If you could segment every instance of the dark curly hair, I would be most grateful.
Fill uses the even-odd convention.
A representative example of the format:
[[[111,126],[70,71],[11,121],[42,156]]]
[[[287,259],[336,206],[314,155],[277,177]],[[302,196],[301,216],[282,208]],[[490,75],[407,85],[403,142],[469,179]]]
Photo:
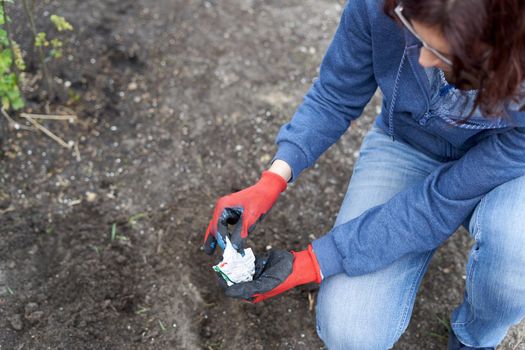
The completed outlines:
[[[459,87],[466,83],[465,76],[471,77],[469,83],[479,89],[474,109],[478,106],[484,115],[494,117],[505,115],[505,104],[514,102],[518,104],[521,111],[525,110],[523,103],[525,96],[525,1],[518,0],[385,0],[384,7],[385,13],[397,21],[394,10],[401,1],[404,13],[409,20],[415,20],[426,25],[440,28],[452,51],[452,77]]]

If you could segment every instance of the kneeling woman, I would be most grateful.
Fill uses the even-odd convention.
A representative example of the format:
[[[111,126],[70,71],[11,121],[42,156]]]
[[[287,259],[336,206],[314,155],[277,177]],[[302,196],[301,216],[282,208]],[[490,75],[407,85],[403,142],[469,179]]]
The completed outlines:
[[[263,300],[301,284],[313,282],[321,283],[317,304],[318,334],[330,349],[390,349],[407,327],[418,287],[434,252],[459,226],[465,225],[476,242],[469,254],[464,300],[451,315],[450,349],[494,349],[505,336],[509,328],[525,317],[525,2],[517,0],[348,0],[334,38],[321,65],[320,74],[291,120],[281,128],[276,141],[279,147],[270,167],[255,185],[219,199],[205,237],[205,249],[211,253],[218,237],[225,234],[226,223],[239,222],[231,237],[236,249],[242,249],[244,240],[255,224],[273,205],[288,183],[293,181],[347,130],[354,119],[358,118],[378,86],[383,94],[382,110],[365,139],[334,228],[300,252],[272,251],[254,281],[231,286],[225,292],[230,296],[255,301]]]

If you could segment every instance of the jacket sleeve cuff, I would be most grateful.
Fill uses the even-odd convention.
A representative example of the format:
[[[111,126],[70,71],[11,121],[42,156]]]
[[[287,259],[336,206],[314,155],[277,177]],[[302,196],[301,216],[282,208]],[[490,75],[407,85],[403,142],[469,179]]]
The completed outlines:
[[[320,268],[323,279],[336,274],[344,272],[343,265],[343,259],[337,248],[336,244],[332,235],[331,234],[327,234],[322,237],[312,242],[313,249],[317,258]]]
[[[307,158],[303,151],[299,147],[292,143],[288,142],[280,142],[278,150],[276,154],[269,164],[271,164],[278,159],[282,160],[289,164],[292,170],[292,175],[288,183],[294,183],[298,176],[304,169],[308,167],[308,163]]]

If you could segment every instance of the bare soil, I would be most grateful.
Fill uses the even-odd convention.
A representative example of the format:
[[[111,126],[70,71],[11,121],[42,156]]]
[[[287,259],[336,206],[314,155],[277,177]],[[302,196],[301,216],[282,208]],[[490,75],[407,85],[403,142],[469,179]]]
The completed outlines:
[[[224,298],[210,266],[218,259],[205,256],[200,247],[216,198],[254,183],[275,152],[274,140],[280,126],[289,119],[309,86],[337,24],[343,2],[323,0],[279,1],[122,0],[72,1],[40,1],[37,11],[63,15],[76,27],[63,59],[50,65],[59,93],[49,107],[52,112],[73,112],[80,117],[76,123],[49,121],[43,124],[66,139],[79,142],[80,158],[38,132],[13,129],[1,120],[0,139],[0,349],[323,349],[315,331],[315,314],[311,307],[317,291],[312,287],[299,288],[277,298],[254,305]],[[299,249],[331,228],[342,200],[363,136],[377,113],[380,99],[377,95],[352,129],[284,194],[249,242],[257,253],[271,247]],[[446,349],[447,330],[442,322],[462,298],[466,255],[472,240],[461,230],[438,251],[422,284],[411,323],[395,349]],[[26,91],[31,112],[47,111],[37,75],[34,89]],[[512,329],[501,349],[524,349],[525,324]],[[19,7],[12,13],[17,39],[28,49],[30,39]],[[35,77],[36,65],[28,51],[29,78]],[[81,99],[75,102],[68,98],[64,85]],[[40,28],[50,28],[47,16],[38,20]]]

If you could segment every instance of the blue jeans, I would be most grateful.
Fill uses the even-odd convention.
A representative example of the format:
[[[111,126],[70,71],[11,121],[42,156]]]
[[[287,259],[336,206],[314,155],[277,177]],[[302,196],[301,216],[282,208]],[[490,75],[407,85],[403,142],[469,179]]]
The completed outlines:
[[[525,318],[525,176],[504,184],[484,196],[482,200],[465,223],[476,242],[470,252],[467,268],[466,289],[463,303],[452,313],[451,324],[454,332],[462,343],[474,347],[494,347],[502,341],[510,327]],[[385,268],[370,274],[354,277],[341,273],[325,279],[321,285],[317,302],[317,332],[329,349],[383,350],[391,348],[407,328],[418,288],[434,251],[406,255]],[[336,226],[358,216],[369,208],[384,203],[398,192],[421,181],[441,164],[402,142],[393,140],[380,129],[374,126],[365,138],[347,192],[335,223]]]

